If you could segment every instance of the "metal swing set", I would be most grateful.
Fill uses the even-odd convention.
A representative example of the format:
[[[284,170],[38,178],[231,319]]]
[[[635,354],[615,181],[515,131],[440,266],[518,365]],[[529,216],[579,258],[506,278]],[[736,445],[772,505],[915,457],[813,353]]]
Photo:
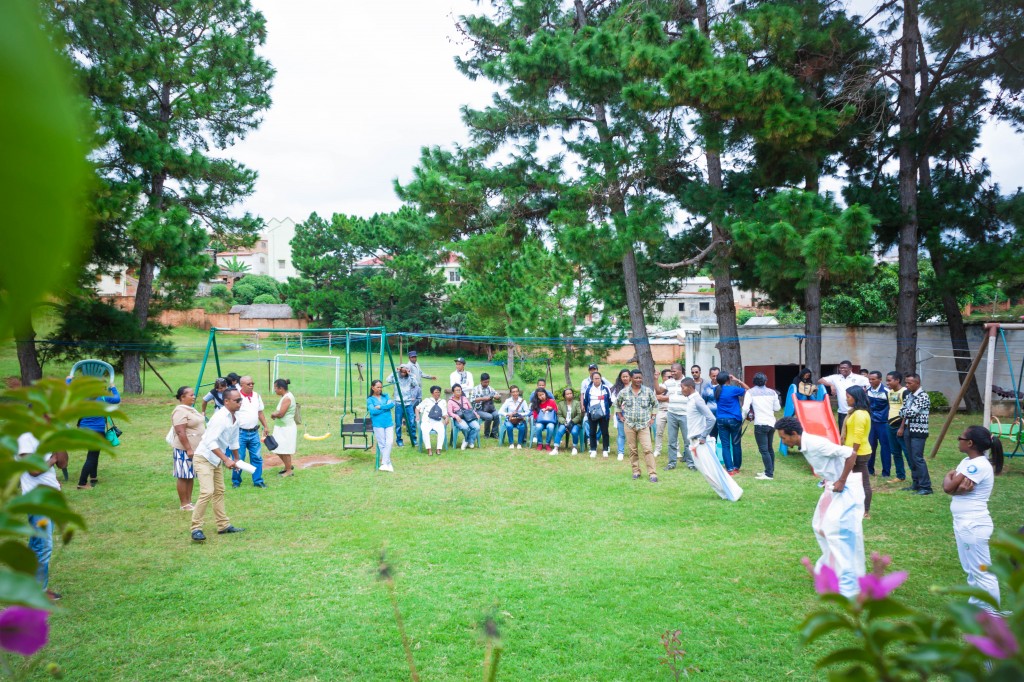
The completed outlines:
[[[393,375],[397,373],[388,341],[388,335],[385,327],[367,327],[363,328],[331,328],[295,329],[251,328],[239,329],[211,328],[195,388],[196,395],[200,395],[200,389],[213,383],[203,381],[207,365],[212,358],[218,376],[223,376],[217,340],[218,333],[287,334],[327,334],[330,340],[322,343],[326,346],[330,342],[330,349],[344,347],[344,370],[341,394],[341,409],[338,432],[344,450],[368,450],[374,445],[371,419],[366,410],[365,397],[369,395],[371,383],[377,378],[383,382],[385,371],[385,357]],[[302,437],[310,441],[325,441],[331,436],[331,432],[310,434],[307,430]],[[379,358],[375,377],[373,358],[375,351]],[[380,451],[377,447],[375,469],[380,467]],[[401,387],[395,384],[397,399],[401,401]],[[303,413],[302,419],[307,421],[308,413]],[[309,427],[303,425],[304,431]]]

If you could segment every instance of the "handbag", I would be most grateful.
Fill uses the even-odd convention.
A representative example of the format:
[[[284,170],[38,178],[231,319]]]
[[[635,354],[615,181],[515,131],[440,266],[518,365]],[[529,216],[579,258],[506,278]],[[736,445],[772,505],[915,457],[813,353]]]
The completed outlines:
[[[272,435],[269,434],[264,437],[263,442],[266,447],[271,451],[275,450],[280,446],[276,440]]]
[[[123,432],[117,427],[112,418],[108,418],[110,426],[105,432],[105,436],[112,447],[117,447],[120,443],[119,438]]]
[[[550,410],[547,411],[543,410],[539,410],[535,423],[544,425],[549,424],[557,424],[557,417],[555,412]]]
[[[176,433],[173,426],[172,426],[167,434],[165,438],[166,442],[173,448],[177,448],[178,442]]]
[[[443,412],[441,408],[439,403],[435,402],[428,412],[428,418],[434,421],[438,421],[442,420],[443,416]]]

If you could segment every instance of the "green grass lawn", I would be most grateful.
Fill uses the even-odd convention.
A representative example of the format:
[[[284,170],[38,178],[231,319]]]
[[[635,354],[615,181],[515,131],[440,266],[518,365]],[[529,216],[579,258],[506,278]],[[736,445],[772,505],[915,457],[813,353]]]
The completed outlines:
[[[372,452],[352,454],[341,464],[305,470],[285,481],[268,471],[268,489],[228,489],[227,513],[246,533],[218,537],[209,511],[205,546],[189,542],[189,513],[179,511],[165,442],[173,400],[147,383],[147,396],[126,399],[123,408],[131,417],[116,458],[101,456],[98,488],[91,491],[66,490],[74,506],[89,521],[89,530],[56,551],[51,568],[52,588],[64,594],[44,656],[61,664],[67,680],[271,679],[306,680],[400,680],[409,678],[386,587],[375,578],[381,548],[386,546],[416,663],[423,681],[481,679],[483,651],[479,625],[489,613],[497,616],[504,645],[499,680],[670,680],[671,674],[662,664],[661,632],[678,629],[696,680],[815,680],[812,664],[823,648],[799,649],[795,627],[815,602],[812,584],[798,559],[819,554],[809,523],[819,492],[801,457],[780,458],[775,482],[753,481],[760,468],[750,429],[744,439],[743,499],[734,505],[720,500],[695,471],[663,471],[660,484],[630,480],[628,462],[493,448],[428,457],[409,447],[394,451],[395,474],[374,473]],[[870,521],[865,522],[866,548],[894,556],[895,568],[911,571],[900,595],[931,611],[942,607],[928,587],[962,583],[946,496],[917,497],[878,483]],[[997,483],[991,507],[997,528],[1013,530],[1022,523],[1015,502],[1024,490],[1023,467],[1014,459]],[[935,482],[960,459],[951,438],[931,466]],[[341,454],[336,436],[320,443],[299,439],[299,455]],[[174,382],[194,382],[197,365],[164,363]],[[312,407],[330,413],[334,401],[312,400]],[[72,453],[73,476],[83,462],[83,453]]]

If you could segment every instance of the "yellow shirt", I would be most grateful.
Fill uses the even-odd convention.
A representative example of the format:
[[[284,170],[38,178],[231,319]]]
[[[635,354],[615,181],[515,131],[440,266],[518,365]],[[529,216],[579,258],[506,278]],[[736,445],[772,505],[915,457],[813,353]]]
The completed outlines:
[[[860,457],[870,453],[869,436],[871,424],[869,411],[865,410],[857,410],[849,413],[844,422],[844,429],[846,433],[844,445],[851,447],[855,444],[860,444],[857,453]]]

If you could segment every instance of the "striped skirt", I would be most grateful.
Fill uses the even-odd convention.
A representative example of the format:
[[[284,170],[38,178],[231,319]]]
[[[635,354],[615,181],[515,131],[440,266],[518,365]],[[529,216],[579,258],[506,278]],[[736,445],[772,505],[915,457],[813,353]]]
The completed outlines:
[[[187,453],[183,450],[173,449],[173,477],[180,479],[193,479],[195,476],[192,461],[187,457]]]

